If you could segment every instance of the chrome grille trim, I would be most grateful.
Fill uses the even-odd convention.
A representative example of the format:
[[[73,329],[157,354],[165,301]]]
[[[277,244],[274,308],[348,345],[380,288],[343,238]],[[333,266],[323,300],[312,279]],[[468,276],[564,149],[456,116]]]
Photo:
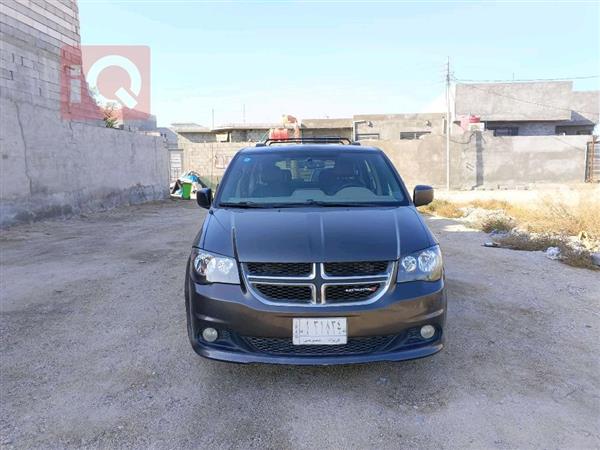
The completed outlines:
[[[303,307],[308,306],[321,306],[325,307],[340,306],[365,305],[378,301],[388,290],[393,281],[396,270],[396,262],[392,261],[388,263],[386,274],[370,275],[344,276],[337,277],[326,275],[323,263],[313,263],[311,275],[304,277],[270,276],[260,276],[248,274],[246,263],[242,263],[242,274],[250,292],[260,301],[268,305],[291,306]],[[312,297],[310,302],[296,302],[277,300],[266,298],[254,285],[263,284],[297,286],[307,286],[311,288]],[[332,303],[327,303],[326,294],[326,288],[330,286],[359,285],[370,285],[377,284],[381,286],[372,297],[358,300],[342,301],[337,300]]]

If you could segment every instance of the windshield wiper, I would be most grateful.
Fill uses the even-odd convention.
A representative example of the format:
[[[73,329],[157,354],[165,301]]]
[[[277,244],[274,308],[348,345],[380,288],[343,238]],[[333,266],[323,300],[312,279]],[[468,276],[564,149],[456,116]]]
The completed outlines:
[[[328,207],[361,207],[384,206],[394,206],[394,203],[379,203],[357,202],[333,202],[313,200],[309,200],[299,205],[314,205]]]
[[[219,207],[227,207],[248,208],[271,208],[273,207],[269,204],[265,204],[249,201],[245,201],[241,202],[223,202],[219,203]]]
[[[294,208],[310,206],[335,207],[362,207],[385,206],[397,206],[397,204],[392,202],[380,203],[352,202],[333,202],[314,200],[311,199],[304,202],[282,203],[259,203],[250,201],[234,202],[226,202],[218,203],[220,207],[256,208]]]

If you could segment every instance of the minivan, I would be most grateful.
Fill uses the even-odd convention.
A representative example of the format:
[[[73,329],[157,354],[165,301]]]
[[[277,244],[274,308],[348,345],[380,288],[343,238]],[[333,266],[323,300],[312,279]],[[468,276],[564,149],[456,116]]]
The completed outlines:
[[[446,300],[444,269],[440,246],[416,208],[433,201],[433,188],[417,184],[411,197],[401,177],[382,150],[347,142],[316,139],[312,142],[269,142],[242,149],[232,159],[213,197],[210,187],[197,191],[197,203],[208,211],[193,244],[186,271],[185,292],[188,337],[194,350],[203,357],[239,363],[310,364],[323,365],[408,360],[432,355],[443,349]]]

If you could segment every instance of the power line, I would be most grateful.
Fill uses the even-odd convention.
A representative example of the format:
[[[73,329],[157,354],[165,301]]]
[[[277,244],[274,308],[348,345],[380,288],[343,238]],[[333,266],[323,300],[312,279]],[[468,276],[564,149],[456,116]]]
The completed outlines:
[[[559,78],[549,78],[527,79],[505,79],[487,80],[465,79],[455,79],[455,81],[462,82],[479,82],[483,83],[512,82],[530,82],[553,81],[565,81],[580,80],[589,79],[600,78],[600,75],[590,75],[588,76],[571,77]]]
[[[451,118],[450,94],[451,86],[451,81],[454,75],[451,73],[450,60],[449,55],[447,59],[445,80],[446,88],[446,105],[447,109],[446,114],[446,189],[450,191],[450,135],[452,123]]]
[[[527,100],[512,96],[493,91],[488,89],[481,88],[474,85],[468,84],[464,84],[462,85],[470,88],[479,90],[485,92],[489,94],[495,95],[506,98],[516,101],[524,103],[531,104],[542,107],[551,109],[567,111],[571,112],[572,111],[585,114],[598,115],[598,111],[594,112],[576,110],[571,108],[566,108],[549,105]]]

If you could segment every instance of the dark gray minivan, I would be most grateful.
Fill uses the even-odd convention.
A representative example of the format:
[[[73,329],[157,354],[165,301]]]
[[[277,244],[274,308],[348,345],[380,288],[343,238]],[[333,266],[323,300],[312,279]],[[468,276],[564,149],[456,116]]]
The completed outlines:
[[[415,208],[433,201],[433,190],[427,186],[415,186],[412,200],[394,166],[380,149],[355,145],[302,142],[298,144],[272,145],[263,144],[240,150],[232,160],[213,199],[209,188],[197,192],[197,201],[208,213],[194,243],[187,267],[185,289],[188,335],[193,348],[200,356],[239,363],[338,364],[404,360],[429,356],[443,349],[446,300],[443,261],[438,243]]]

